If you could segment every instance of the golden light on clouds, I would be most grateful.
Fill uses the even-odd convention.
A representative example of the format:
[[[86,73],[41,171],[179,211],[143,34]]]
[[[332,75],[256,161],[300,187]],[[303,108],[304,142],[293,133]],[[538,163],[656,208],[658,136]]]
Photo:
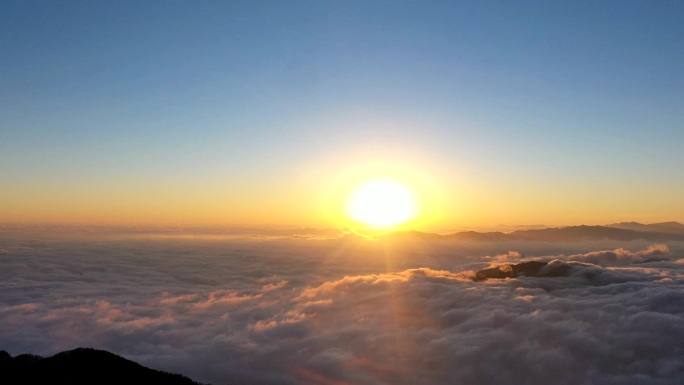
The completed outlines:
[[[419,206],[415,194],[410,188],[398,181],[390,179],[375,179],[363,183],[354,190],[347,203],[346,212],[349,217],[354,220],[375,228],[390,228],[409,221],[417,216],[419,212]]]

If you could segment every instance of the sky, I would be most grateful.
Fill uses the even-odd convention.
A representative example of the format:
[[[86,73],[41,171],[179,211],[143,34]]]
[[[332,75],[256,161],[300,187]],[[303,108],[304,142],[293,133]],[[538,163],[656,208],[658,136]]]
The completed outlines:
[[[424,213],[413,226],[441,228],[466,226],[603,224],[631,220],[654,222],[684,219],[684,182],[680,171],[684,165],[684,70],[684,3],[671,1],[534,2],[274,1],[254,2],[2,1],[0,9],[0,223],[227,225],[243,224],[342,226],[344,199],[361,181],[377,177],[397,178],[417,192]]]

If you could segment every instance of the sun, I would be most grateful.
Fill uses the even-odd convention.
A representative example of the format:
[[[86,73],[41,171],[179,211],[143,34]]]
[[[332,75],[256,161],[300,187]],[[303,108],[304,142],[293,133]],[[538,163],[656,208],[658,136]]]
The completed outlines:
[[[416,197],[411,189],[398,181],[389,179],[375,179],[359,185],[352,193],[347,202],[346,211],[347,215],[354,220],[375,228],[385,229],[394,227],[414,219],[418,213],[418,206]]]

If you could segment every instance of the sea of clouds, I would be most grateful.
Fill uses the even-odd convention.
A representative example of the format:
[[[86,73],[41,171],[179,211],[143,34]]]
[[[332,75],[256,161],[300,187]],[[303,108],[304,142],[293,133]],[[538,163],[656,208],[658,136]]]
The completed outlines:
[[[156,369],[177,372],[213,384],[680,384],[684,378],[684,244],[652,245],[646,242],[526,243],[482,243],[436,240],[377,241],[333,230],[216,230],[32,228],[0,228],[0,351],[47,355],[82,346],[108,350]],[[566,276],[473,281],[474,270],[537,259],[570,266]]]

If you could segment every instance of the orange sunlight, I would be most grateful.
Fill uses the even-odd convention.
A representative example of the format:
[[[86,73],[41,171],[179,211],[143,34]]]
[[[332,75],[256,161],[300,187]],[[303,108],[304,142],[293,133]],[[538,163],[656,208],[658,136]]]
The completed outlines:
[[[362,183],[352,193],[347,202],[346,213],[350,218],[373,228],[384,229],[392,228],[412,220],[418,215],[419,209],[414,192],[407,186],[395,180],[389,179],[376,179]]]

